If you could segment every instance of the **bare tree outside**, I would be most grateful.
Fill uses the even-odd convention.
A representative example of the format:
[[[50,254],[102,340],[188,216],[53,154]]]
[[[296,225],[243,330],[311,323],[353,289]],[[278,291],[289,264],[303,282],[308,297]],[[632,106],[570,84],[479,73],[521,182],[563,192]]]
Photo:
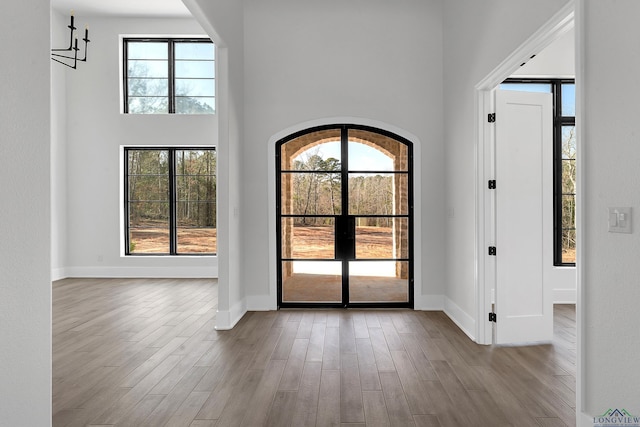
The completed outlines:
[[[564,126],[562,130],[562,218],[561,222],[562,226],[562,261],[568,263],[575,263],[576,259],[576,205],[575,201],[576,187],[576,143],[575,126]]]

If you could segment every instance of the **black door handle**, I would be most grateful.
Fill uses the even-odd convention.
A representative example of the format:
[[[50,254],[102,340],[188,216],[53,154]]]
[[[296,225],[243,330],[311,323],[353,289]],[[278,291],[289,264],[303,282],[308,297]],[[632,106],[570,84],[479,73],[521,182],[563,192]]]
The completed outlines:
[[[340,216],[336,218],[336,224],[335,255],[336,259],[345,260],[355,260],[355,242],[356,222],[356,218],[352,216]]]

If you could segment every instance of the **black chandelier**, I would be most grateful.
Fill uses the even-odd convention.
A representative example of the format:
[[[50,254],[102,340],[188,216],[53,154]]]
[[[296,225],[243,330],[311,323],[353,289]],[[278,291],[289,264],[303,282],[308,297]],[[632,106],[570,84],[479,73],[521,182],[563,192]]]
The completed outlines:
[[[74,25],[74,13],[72,9],[70,17],[70,24],[68,27],[70,30],[70,40],[69,47],[63,48],[51,49],[51,59],[73,69],[76,69],[78,61],[85,62],[87,61],[87,46],[90,41],[88,37],[88,24],[85,28],[85,32],[83,40],[84,42],[84,55],[82,59],[78,58],[78,36],[74,37],[74,33],[77,28]],[[56,52],[69,52],[68,54],[54,53]]]

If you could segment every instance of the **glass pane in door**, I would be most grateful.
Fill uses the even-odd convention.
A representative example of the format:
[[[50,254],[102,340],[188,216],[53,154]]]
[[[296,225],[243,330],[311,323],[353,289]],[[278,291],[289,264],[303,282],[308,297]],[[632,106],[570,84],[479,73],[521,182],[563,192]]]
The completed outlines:
[[[281,171],[298,171],[303,170],[326,171],[336,170],[336,162],[339,166],[341,159],[341,129],[328,129],[308,133],[293,139],[287,142],[281,146],[280,159],[280,165]]]
[[[349,215],[407,215],[409,212],[409,176],[405,173],[391,173],[387,174],[375,173],[349,173],[348,181],[349,201]]]
[[[341,213],[341,178],[339,172],[317,172],[293,173],[281,173],[281,208],[282,214],[291,215],[336,215]]]
[[[351,261],[349,264],[349,302],[354,303],[397,303],[408,302],[409,298],[409,261]]]
[[[342,261],[311,261],[282,261],[282,302],[290,302],[303,303],[307,302],[318,303],[338,303],[342,302]]]
[[[387,259],[408,258],[409,237],[408,232],[408,227],[409,223],[408,218],[378,217],[356,217],[355,237],[356,247],[356,259]]]
[[[364,130],[356,129],[351,129],[349,133],[348,151],[349,157],[349,171],[408,171],[408,149],[407,145],[385,135]]]
[[[282,258],[287,259],[335,259],[335,219],[332,217],[286,217],[281,219],[281,232],[284,238],[281,241],[281,250]]]

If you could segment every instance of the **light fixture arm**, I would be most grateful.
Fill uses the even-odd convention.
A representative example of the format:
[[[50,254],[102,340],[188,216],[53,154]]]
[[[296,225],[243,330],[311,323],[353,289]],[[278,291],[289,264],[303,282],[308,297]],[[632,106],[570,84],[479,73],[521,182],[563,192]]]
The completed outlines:
[[[82,59],[78,59],[78,39],[76,35],[74,39],[74,33],[77,28],[74,24],[74,13],[72,9],[70,19],[70,25],[67,27],[70,31],[70,43],[68,48],[51,48],[51,59],[54,61],[76,70],[78,61],[83,62],[87,62],[87,48],[90,41],[88,35],[88,26],[85,27],[85,34],[82,40],[84,41],[84,55]],[[73,52],[73,56],[53,52]]]

